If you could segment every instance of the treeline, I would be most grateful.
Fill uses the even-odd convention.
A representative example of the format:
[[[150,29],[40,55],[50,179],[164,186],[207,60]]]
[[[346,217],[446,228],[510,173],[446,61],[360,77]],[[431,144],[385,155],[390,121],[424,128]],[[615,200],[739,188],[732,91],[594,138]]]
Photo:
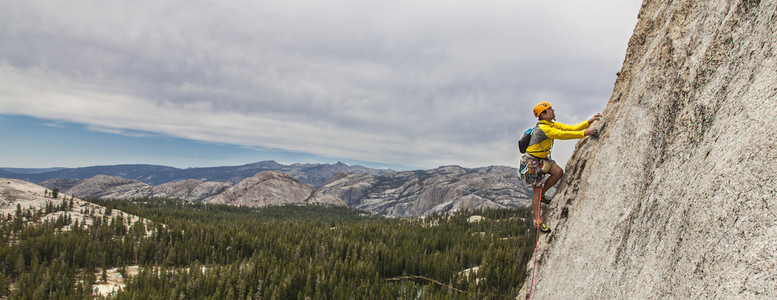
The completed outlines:
[[[355,299],[418,298],[430,299],[473,298],[514,298],[523,283],[526,264],[531,257],[534,244],[531,216],[529,209],[495,209],[409,219],[388,218],[342,207],[300,206],[269,207],[260,209],[195,203],[161,199],[137,199],[130,201],[93,201],[98,204],[152,220],[154,224],[138,222],[131,226],[123,218],[106,216],[88,227],[63,215],[62,220],[31,225],[36,213],[22,211],[5,217],[0,225],[3,246],[0,250],[0,295],[16,298],[90,298],[93,284],[106,280],[94,272],[116,267],[122,270],[131,265],[140,265],[140,273],[128,280],[125,288],[112,297],[120,299],[306,299]],[[467,222],[471,215],[484,216],[481,222]],[[461,272],[479,266],[478,272]],[[62,231],[63,225],[71,225],[72,230]],[[20,226],[19,218],[27,220]]]

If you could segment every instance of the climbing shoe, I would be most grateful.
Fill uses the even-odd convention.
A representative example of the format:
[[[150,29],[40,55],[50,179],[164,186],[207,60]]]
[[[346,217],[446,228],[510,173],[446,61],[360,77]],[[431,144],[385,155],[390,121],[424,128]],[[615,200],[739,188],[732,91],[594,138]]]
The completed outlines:
[[[541,202],[545,204],[550,204],[551,200],[552,199],[548,198],[544,195],[542,195],[542,197]]]
[[[539,225],[539,230],[544,233],[548,233],[552,231],[551,230],[544,222],[541,222]]]

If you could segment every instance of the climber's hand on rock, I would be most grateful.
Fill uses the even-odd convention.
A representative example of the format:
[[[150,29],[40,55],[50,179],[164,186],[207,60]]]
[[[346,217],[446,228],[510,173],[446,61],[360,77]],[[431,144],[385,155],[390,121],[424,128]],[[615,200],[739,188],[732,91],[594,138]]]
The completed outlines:
[[[593,122],[598,120],[602,117],[601,113],[596,113],[592,118],[588,120],[589,125],[590,124],[593,123]]]
[[[598,133],[598,129],[590,128],[592,129],[589,129],[585,130],[584,135],[587,136],[596,136]]]

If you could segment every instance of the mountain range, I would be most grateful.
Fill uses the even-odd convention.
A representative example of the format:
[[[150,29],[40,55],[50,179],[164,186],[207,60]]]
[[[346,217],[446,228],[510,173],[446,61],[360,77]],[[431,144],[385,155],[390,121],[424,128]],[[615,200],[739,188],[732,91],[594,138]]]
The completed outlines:
[[[235,184],[260,172],[271,171],[286,173],[303,183],[315,186],[321,186],[333,175],[339,172],[362,173],[382,175],[393,171],[385,169],[372,169],[357,165],[351,166],[341,162],[334,164],[296,164],[286,165],[271,161],[264,161],[240,166],[225,166],[181,169],[167,166],[135,164],[119,165],[97,166],[74,168],[25,169],[17,168],[0,168],[0,178],[19,179],[36,183],[52,179],[82,179],[100,175],[113,176],[136,180],[149,185],[159,185],[171,182],[193,179],[205,182],[229,182]]]
[[[153,185],[137,179],[101,174],[86,178],[56,178],[43,181],[38,184],[50,189],[56,188],[61,192],[81,198],[115,199],[150,198],[176,198],[188,201],[256,207],[302,203],[346,206],[384,215],[403,217],[419,216],[434,213],[483,208],[517,207],[530,205],[531,192],[518,184],[516,169],[502,166],[497,166],[469,169],[458,166],[447,166],[429,170],[403,171],[375,170],[362,167],[351,167],[341,163],[333,165],[297,165],[285,166],[272,162],[242,166],[242,169],[262,169],[256,166],[273,166],[292,171],[288,173],[277,171],[262,171],[245,178],[235,175],[240,167],[208,168],[211,178],[221,178],[242,179],[235,183],[228,181],[206,181],[195,179],[185,179]],[[163,177],[148,170],[161,170],[165,175],[170,168],[155,166],[139,166],[123,166],[81,168],[87,170],[59,170],[69,174],[86,173],[101,169],[148,179]],[[300,179],[319,178],[335,169],[344,170],[335,173],[319,186],[307,183]],[[226,174],[219,174],[214,170],[220,170]],[[139,172],[142,168],[146,173]]]

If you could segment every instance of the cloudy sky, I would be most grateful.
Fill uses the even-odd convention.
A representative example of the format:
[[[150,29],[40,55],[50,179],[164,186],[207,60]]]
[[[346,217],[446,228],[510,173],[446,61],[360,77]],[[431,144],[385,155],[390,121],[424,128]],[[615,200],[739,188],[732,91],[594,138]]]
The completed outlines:
[[[3,0],[0,5],[0,167],[68,167],[128,163],[144,163],[183,167],[236,165],[260,161],[343,163],[400,169],[430,168],[453,164],[469,167],[493,165],[515,166],[519,155],[514,143],[523,131],[536,122],[530,110],[539,101],[550,101],[556,109],[558,122],[579,123],[605,107],[636,21],[641,0],[558,1],[502,0],[470,1],[341,0],[103,1]],[[554,158],[563,164],[570,157],[574,141],[556,142]]]

